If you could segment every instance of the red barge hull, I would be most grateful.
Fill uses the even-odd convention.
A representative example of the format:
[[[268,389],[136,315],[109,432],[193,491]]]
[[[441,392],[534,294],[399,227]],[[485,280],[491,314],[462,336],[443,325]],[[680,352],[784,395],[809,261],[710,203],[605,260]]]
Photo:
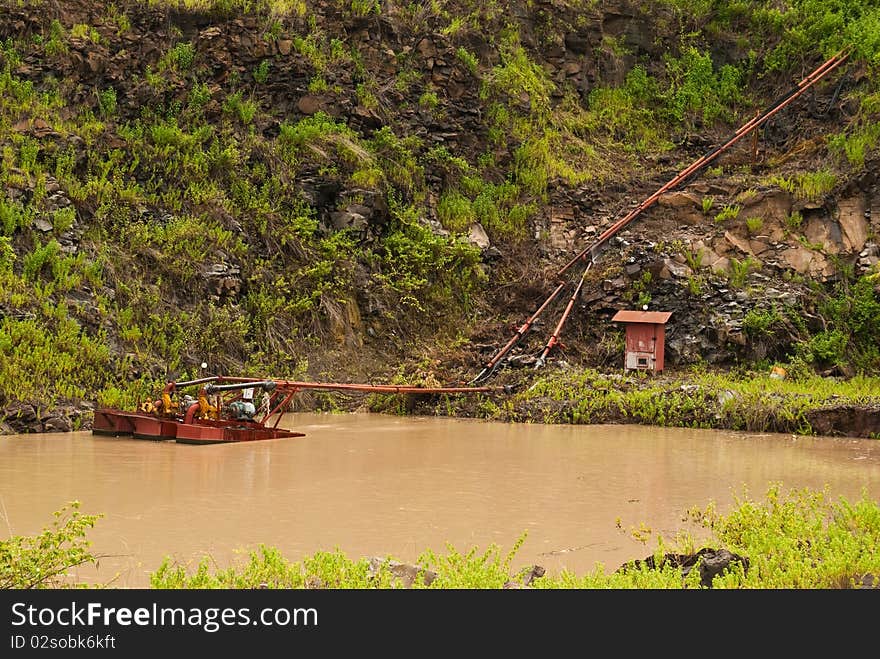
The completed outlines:
[[[102,407],[94,412],[92,434],[114,436],[130,436],[140,439],[196,444],[234,443],[306,436],[305,433],[279,428],[268,423],[271,418],[277,424],[295,393],[305,389],[313,389],[428,395],[488,392],[495,389],[488,387],[448,387],[428,388],[392,385],[321,383],[214,376],[183,382],[168,382],[158,399],[141,402],[136,412]],[[181,393],[180,388],[201,384],[198,399]],[[259,414],[256,402],[261,391]]]
[[[199,444],[232,443],[306,436],[302,433],[280,428],[265,427],[258,424],[242,423],[230,425],[225,420],[201,420],[196,424],[178,424],[176,434],[177,443]]]
[[[95,412],[92,430],[93,434],[110,436],[129,436],[139,439],[162,441],[175,441],[179,443],[197,444],[235,443],[240,442],[306,436],[302,433],[281,428],[267,427],[254,423],[204,419],[191,423],[170,419],[165,419],[141,413],[110,409],[100,409]]]
[[[95,412],[92,430],[94,434],[113,436],[131,436],[142,439],[161,440],[174,440],[176,436],[176,427],[180,424],[172,419],[163,419],[141,413],[107,409],[100,409]]]

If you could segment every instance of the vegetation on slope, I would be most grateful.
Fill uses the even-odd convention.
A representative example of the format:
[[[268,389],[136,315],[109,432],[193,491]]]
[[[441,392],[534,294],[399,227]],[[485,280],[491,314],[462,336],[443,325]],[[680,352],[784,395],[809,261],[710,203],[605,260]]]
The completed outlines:
[[[848,47],[861,77],[846,93],[853,120],[819,135],[821,166],[779,178],[775,184],[831,187],[864,170],[880,139],[878,75],[880,9],[870,0],[822,3],[817,0],[690,2],[662,0],[648,13],[621,3],[634,29],[603,32],[603,4],[586,0],[555,4],[484,2],[379,3],[360,0],[216,0],[47,3],[3,0],[0,55],[0,404],[28,402],[43,406],[80,401],[129,406],[170,378],[197,376],[203,360],[215,371],[282,377],[385,378],[407,360],[461,354],[463,344],[499,325],[505,301],[532,302],[532,285],[544,278],[541,253],[547,237],[535,233],[536,221],[557,196],[619,182],[643,188],[672,163],[690,161],[695,143],[710,143],[752,115],[822,58]],[[815,285],[828,319],[823,330],[779,333],[780,355],[817,368],[844,362],[853,372],[876,373],[880,308],[873,280],[845,270],[836,289]],[[582,41],[584,76],[566,76],[552,57],[566,49],[566,36]],[[502,257],[488,255],[466,239],[478,221]],[[780,318],[755,318],[754,332],[771,338]],[[470,354],[454,366],[470,369],[480,357]]]

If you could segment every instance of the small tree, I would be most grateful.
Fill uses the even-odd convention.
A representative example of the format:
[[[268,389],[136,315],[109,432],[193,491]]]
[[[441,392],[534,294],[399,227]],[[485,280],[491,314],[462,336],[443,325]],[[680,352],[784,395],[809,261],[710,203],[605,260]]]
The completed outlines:
[[[89,551],[91,543],[85,539],[85,534],[102,515],[84,515],[79,510],[80,502],[72,501],[54,513],[55,521],[36,536],[14,536],[0,542],[0,589],[37,589],[77,587],[66,580],[69,569],[88,563],[96,563],[98,558]]]

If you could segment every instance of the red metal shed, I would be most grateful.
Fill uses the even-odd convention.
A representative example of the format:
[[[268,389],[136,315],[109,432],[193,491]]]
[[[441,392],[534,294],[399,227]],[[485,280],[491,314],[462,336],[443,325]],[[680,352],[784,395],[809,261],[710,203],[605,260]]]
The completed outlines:
[[[664,352],[665,324],[670,317],[672,312],[656,312],[629,310],[619,310],[611,321],[626,323],[625,369],[634,370],[650,370],[658,372],[662,371],[664,367]]]

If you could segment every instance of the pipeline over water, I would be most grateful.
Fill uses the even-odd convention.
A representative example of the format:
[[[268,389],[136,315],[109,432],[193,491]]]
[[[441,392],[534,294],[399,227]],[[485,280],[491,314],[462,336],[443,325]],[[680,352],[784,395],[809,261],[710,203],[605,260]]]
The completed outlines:
[[[513,348],[520,343],[536,320],[567,286],[577,281],[576,287],[553,333],[536,361],[536,368],[544,364],[549,353],[558,343],[564,325],[583,286],[585,276],[611,238],[656,202],[663,194],[688,180],[744,137],[756,129],[799,97],[809,88],[847,60],[848,52],[843,50],[827,60],[788,92],[777,99],[763,112],[741,126],[730,138],[695,161],[662,186],[632,210],[605,230],[594,242],[580,251],[561,267],[556,275],[559,280],[556,287],[532,315],[516,331],[512,338],[487,361],[481,371],[469,384],[481,382],[494,374]],[[579,277],[565,277],[577,263],[584,263],[585,267]]]
[[[303,390],[348,391],[372,393],[416,394],[421,395],[444,394],[499,393],[509,393],[510,388],[498,386],[456,387],[451,386],[427,387],[408,385],[315,382],[276,379],[267,381],[252,378],[223,376],[216,379],[231,383],[210,386],[211,391],[233,390],[250,387],[258,387],[265,384],[271,384],[272,388],[284,391],[298,392]]]

